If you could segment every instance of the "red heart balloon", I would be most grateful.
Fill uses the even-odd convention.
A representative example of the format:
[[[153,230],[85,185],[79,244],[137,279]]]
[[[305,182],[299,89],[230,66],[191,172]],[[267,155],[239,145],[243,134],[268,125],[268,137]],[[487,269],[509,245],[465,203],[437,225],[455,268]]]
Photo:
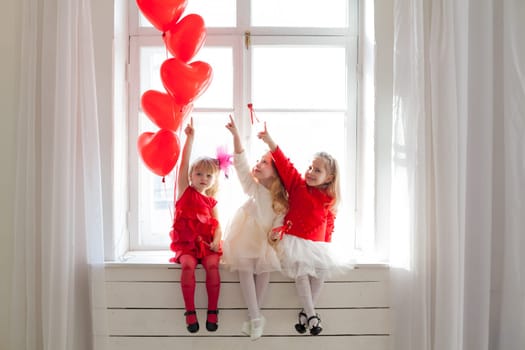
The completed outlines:
[[[181,19],[179,22],[173,24],[163,35],[163,39],[168,50],[173,56],[178,58],[184,62],[187,62],[192,59],[202,46],[206,37],[206,31],[204,21],[200,15],[194,14],[189,14]]]
[[[184,62],[177,58],[171,58],[164,61],[160,69],[161,80],[165,88],[174,99],[177,104],[182,105],[186,105],[201,95],[207,89],[211,82],[212,78],[212,69],[209,64],[201,61],[196,61],[190,64]]]
[[[136,0],[137,6],[145,17],[149,20],[152,25],[162,32],[164,32],[169,28],[171,24],[176,22],[180,17],[186,8],[188,0]]]
[[[165,129],[173,131],[177,131],[181,124],[182,125],[193,108],[193,104],[185,105],[180,105],[176,104],[172,97],[168,94],[153,90],[149,90],[144,92],[141,98],[141,103],[142,109],[152,122],[153,122],[161,129]]]
[[[154,173],[160,176],[166,176],[175,166],[180,153],[180,143],[176,134],[169,130],[161,129],[157,133],[149,132],[145,132],[140,135],[137,142],[137,146],[142,159],[146,166]]]

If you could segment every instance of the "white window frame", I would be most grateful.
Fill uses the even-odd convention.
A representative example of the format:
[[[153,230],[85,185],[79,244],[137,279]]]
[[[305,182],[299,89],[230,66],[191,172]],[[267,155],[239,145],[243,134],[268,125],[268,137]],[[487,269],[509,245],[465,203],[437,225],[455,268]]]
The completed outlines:
[[[346,163],[349,169],[341,173],[348,177],[349,189],[349,198],[356,198],[359,194],[357,190],[358,172],[348,170],[358,168],[357,145],[358,139],[357,116],[358,104],[358,82],[359,78],[357,66],[358,58],[358,26],[350,25],[348,30],[340,28],[272,28],[258,27],[248,28],[245,18],[241,13],[248,10],[247,5],[250,2],[238,1],[238,28],[207,28],[206,45],[216,45],[226,43],[230,43],[239,54],[234,56],[234,65],[240,69],[234,69],[234,103],[233,110],[214,110],[226,113],[244,111],[250,95],[249,88],[250,84],[248,76],[245,72],[249,69],[249,55],[242,55],[244,43],[244,33],[249,30],[253,45],[284,42],[293,38],[294,43],[311,43],[313,39],[301,37],[301,35],[314,35],[322,41],[346,45],[347,49],[347,61],[356,63],[355,69],[350,65],[347,73],[348,85],[348,94],[347,109],[354,117],[348,119],[347,132],[347,152],[350,160]],[[139,164],[136,146],[136,138],[129,137],[127,146],[129,162],[128,166],[129,202],[128,225],[130,237],[129,244],[129,250],[138,250],[142,249],[137,244],[137,223],[134,219],[138,210],[137,191],[132,190],[136,187],[137,180],[135,164]],[[138,28],[138,10],[134,2],[130,0],[129,6],[130,20],[129,24],[130,38],[141,38],[130,40],[128,59],[137,54],[137,44],[147,44],[162,45],[161,34],[154,28]],[[128,67],[129,92],[128,123],[130,132],[137,129],[137,120],[133,117],[138,115],[139,88],[133,89],[138,83],[138,70]],[[340,215],[350,215],[354,228],[356,221],[355,217],[357,210],[355,199],[350,213],[340,213]],[[353,16],[348,22],[357,21],[357,11],[350,11]],[[354,248],[359,248],[359,242],[354,242]],[[245,128],[249,126],[241,123],[240,127]],[[158,247],[149,247],[145,249],[158,249]],[[353,238],[358,236],[352,232]]]

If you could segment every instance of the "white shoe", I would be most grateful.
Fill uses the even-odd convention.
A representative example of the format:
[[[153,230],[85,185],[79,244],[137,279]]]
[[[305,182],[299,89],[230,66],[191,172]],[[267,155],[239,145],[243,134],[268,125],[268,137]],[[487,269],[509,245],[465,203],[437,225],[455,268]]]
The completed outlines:
[[[255,340],[259,339],[262,335],[264,330],[265,323],[265,319],[262,315],[261,317],[256,319],[252,319],[250,322],[251,330],[251,340]]]
[[[249,336],[251,335],[251,322],[249,321],[244,321],[242,325],[241,332],[246,335]]]

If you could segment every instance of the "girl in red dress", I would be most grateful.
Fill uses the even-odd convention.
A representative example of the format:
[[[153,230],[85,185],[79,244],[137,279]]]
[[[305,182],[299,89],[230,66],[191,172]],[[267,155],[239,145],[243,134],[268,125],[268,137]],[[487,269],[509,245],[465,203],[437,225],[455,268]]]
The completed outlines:
[[[273,140],[267,130],[265,123],[264,130],[257,135],[262,140],[268,145],[281,179],[289,195],[289,209],[284,219],[284,233],[280,246],[282,272],[295,280],[296,288],[300,302],[303,308],[298,314],[298,322],[295,326],[298,333],[305,333],[308,328],[311,335],[318,335],[322,330],[320,317],[315,310],[315,304],[327,275],[334,267],[338,267],[338,263],[334,256],[330,243],[333,230],[337,205],[340,197],[338,165],[335,159],[325,152],[315,154],[311,164],[303,176],[298,171]]]
[[[200,262],[206,272],[206,288],[208,296],[208,306],[206,326],[208,331],[216,331],[218,327],[218,302],[220,287],[219,262],[221,254],[221,233],[216,206],[217,202],[214,197],[218,189],[218,179],[220,167],[217,159],[205,157],[197,159],[188,170],[194,135],[192,119],[185,129],[186,139],[182,153],[177,186],[177,198],[175,206],[175,216],[173,228],[170,234],[172,242],[170,247],[176,256],[169,261],[181,264],[181,287],[186,310],[185,315],[188,332],[195,333],[200,329],[195,309],[194,297],[195,293],[195,267]]]

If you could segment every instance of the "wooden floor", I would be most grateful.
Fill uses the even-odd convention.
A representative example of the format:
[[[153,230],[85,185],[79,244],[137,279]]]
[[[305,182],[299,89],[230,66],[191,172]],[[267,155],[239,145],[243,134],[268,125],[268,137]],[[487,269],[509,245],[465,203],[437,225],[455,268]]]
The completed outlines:
[[[219,328],[217,332],[207,332],[204,326],[206,315],[206,298],[203,269],[197,271],[196,307],[201,326],[199,333],[191,334],[187,332],[183,315],[184,307],[180,289],[180,268],[173,264],[146,264],[112,263],[105,266],[105,279],[107,307],[105,314],[108,330],[104,332],[110,350],[222,349],[325,350],[340,349],[387,350],[389,339],[388,268],[376,265],[360,265],[326,282],[317,305],[317,311],[322,318],[323,330],[320,336],[300,335],[294,329],[300,307],[297,300],[293,281],[277,273],[273,274],[262,313],[268,319],[263,337],[254,341],[241,333],[240,328],[247,315],[236,273],[221,269],[221,293],[219,303]]]

